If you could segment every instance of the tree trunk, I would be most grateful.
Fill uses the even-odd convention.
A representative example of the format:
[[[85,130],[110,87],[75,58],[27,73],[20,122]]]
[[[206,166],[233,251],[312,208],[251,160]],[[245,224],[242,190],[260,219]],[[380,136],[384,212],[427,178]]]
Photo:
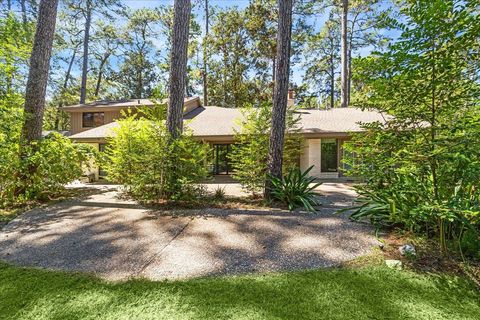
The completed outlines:
[[[277,54],[276,61],[275,82],[273,98],[272,120],[269,145],[268,162],[268,172],[271,176],[281,178],[282,174],[283,151],[285,131],[287,102],[288,94],[290,59],[292,20],[292,12],[293,0],[278,0],[279,16],[277,38]],[[267,199],[271,199],[272,195],[271,190],[272,187],[270,179],[267,178],[266,181],[264,194]]]
[[[26,0],[20,0],[21,9],[22,15],[22,20],[24,25],[28,24],[27,23],[27,17],[26,4]]]
[[[22,132],[23,144],[27,145],[34,141],[41,140],[42,132],[46,90],[48,78],[56,20],[58,0],[42,0],[40,5],[39,14],[30,61],[30,66],[25,95],[25,119]]]
[[[203,56],[203,90],[204,100],[203,102],[204,106],[208,106],[208,77],[207,50],[209,30],[209,7],[208,0],[205,0],[205,32]]]
[[[341,65],[342,63],[341,72],[341,107],[348,107],[348,46],[347,41],[348,25],[347,27],[348,19],[348,0],[343,0],[342,3],[341,31]]]
[[[183,126],[183,111],[185,92],[187,65],[187,56],[189,29],[189,24],[191,8],[191,0],[175,0],[174,5],[174,20],[172,36],[172,44],[170,70],[169,89],[169,105],[167,115],[167,127],[172,138],[175,139],[181,134]]]
[[[38,12],[38,5],[36,0],[29,0],[30,5],[32,14],[34,19],[37,19],[38,15],[37,16]]]
[[[64,83],[62,89],[62,93],[64,93],[68,86],[68,82],[70,78],[71,72],[76,55],[78,49],[78,45],[74,48],[72,56],[69,63],[65,77]],[[60,109],[63,105],[62,101],[63,97],[62,98],[58,106],[55,117],[55,122],[54,126],[56,130],[60,130],[59,126],[60,114]]]
[[[334,108],[335,100],[335,68],[336,66],[334,64],[334,53],[332,52],[330,56],[330,69],[331,67],[330,74],[331,72],[330,78],[331,82],[330,87],[330,108],[332,109]]]
[[[276,65],[276,57],[273,57],[272,62],[272,84],[275,85],[275,81]]]
[[[97,81],[94,94],[96,98],[98,98],[99,92],[101,86],[101,82],[103,77],[103,69],[110,55],[110,53],[106,52],[108,53],[105,53],[101,61],[100,62],[99,68]]]
[[[80,104],[84,104],[86,100],[86,93],[87,79],[88,65],[89,43],[91,22],[92,8],[91,0],[87,0],[86,15],[83,46],[83,55],[82,76],[81,83],[80,100]]]

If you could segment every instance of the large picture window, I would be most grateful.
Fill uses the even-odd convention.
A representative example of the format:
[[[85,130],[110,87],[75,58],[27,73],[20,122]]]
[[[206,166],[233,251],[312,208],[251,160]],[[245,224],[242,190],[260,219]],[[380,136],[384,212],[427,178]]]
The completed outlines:
[[[102,112],[85,112],[83,113],[82,122],[82,127],[86,128],[90,128],[97,127],[103,125],[104,125],[104,113]]]
[[[321,139],[321,172],[338,172],[338,148],[337,139]]]

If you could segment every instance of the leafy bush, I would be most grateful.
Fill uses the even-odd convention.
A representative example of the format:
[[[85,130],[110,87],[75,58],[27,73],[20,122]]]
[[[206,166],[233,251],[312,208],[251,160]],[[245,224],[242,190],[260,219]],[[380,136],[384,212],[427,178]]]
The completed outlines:
[[[308,175],[314,166],[310,166],[306,171],[302,172],[298,167],[289,170],[289,172],[281,179],[269,176],[273,186],[272,193],[274,198],[280,201],[288,206],[289,210],[294,210],[295,208],[302,207],[311,212],[315,212],[314,206],[318,205],[316,199],[317,195],[314,190],[322,183],[315,183],[315,178]]]
[[[200,190],[194,185],[207,177],[206,159],[209,151],[205,144],[195,141],[191,135],[185,134],[171,142],[166,126],[161,119],[155,120],[139,115],[131,115],[117,122],[119,126],[115,131],[115,135],[109,139],[106,151],[107,156],[104,166],[110,180],[124,184],[135,198],[146,200],[172,199],[177,200],[195,197]]]
[[[393,225],[429,236],[437,236],[443,252],[447,251],[449,239],[455,239],[460,245],[465,242],[464,237],[476,238],[480,237],[480,154],[478,150],[480,143],[480,122],[478,68],[468,57],[469,48],[478,45],[478,34],[473,31],[479,28],[478,10],[472,2],[435,0],[424,2],[408,2],[401,11],[403,23],[390,22],[402,31],[400,39],[384,53],[366,58],[357,59],[353,64],[356,69],[354,80],[359,90],[353,100],[360,105],[373,108],[393,117],[385,116],[385,122],[364,125],[365,133],[354,135],[352,142],[345,145],[348,154],[355,154],[354,158],[346,159],[347,164],[351,166],[350,174],[364,177],[365,183],[359,186],[359,206],[351,217],[355,219],[369,218],[378,225]]]
[[[64,185],[81,177],[85,167],[93,165],[97,154],[97,150],[93,146],[84,144],[75,144],[69,139],[58,133],[52,133],[38,143],[38,150],[32,152],[23,163],[24,171],[30,166],[36,167],[35,174],[28,177],[27,184],[25,187],[27,198],[35,198],[46,197],[57,193],[63,189]]]
[[[0,102],[0,123],[1,127],[0,136],[0,207],[4,207],[16,202],[28,200],[44,199],[55,195],[62,191],[64,185],[82,176],[84,166],[94,165],[97,153],[91,146],[73,143],[67,138],[57,133],[51,133],[46,137],[27,148],[23,157],[20,156],[20,148],[21,130],[23,122],[23,114],[21,106],[23,100],[10,96]]]
[[[257,108],[251,107],[243,108],[243,119],[239,119],[240,129],[235,135],[235,145],[233,145],[230,157],[231,162],[234,169],[233,174],[233,178],[239,182],[244,189],[255,194],[262,191],[266,179],[269,139],[271,123],[271,105],[265,104]],[[296,134],[297,130],[296,126],[298,119],[290,109],[287,116],[287,131],[285,139],[283,162],[283,170],[287,171],[292,168],[298,166],[302,142],[300,135]]]

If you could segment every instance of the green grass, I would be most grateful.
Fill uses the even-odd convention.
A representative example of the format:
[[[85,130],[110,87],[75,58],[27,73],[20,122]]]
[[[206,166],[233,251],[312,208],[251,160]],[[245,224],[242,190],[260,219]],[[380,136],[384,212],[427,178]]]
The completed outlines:
[[[250,319],[432,319],[480,319],[480,294],[472,284],[463,278],[435,275],[421,275],[408,271],[397,271],[381,267],[368,267],[352,269],[334,269],[315,271],[262,275],[210,278],[172,282],[155,282],[138,280],[121,283],[106,282],[89,276],[19,268],[0,263],[0,319]]]

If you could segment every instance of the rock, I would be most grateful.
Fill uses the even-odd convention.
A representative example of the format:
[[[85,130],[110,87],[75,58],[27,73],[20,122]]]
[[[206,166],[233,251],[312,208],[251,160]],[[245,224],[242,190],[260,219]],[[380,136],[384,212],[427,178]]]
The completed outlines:
[[[391,259],[393,260],[385,260],[385,264],[390,268],[400,270],[402,269],[402,262],[399,260],[395,260]]]
[[[400,247],[399,250],[402,256],[416,256],[416,251],[414,246],[410,244],[405,244]]]

